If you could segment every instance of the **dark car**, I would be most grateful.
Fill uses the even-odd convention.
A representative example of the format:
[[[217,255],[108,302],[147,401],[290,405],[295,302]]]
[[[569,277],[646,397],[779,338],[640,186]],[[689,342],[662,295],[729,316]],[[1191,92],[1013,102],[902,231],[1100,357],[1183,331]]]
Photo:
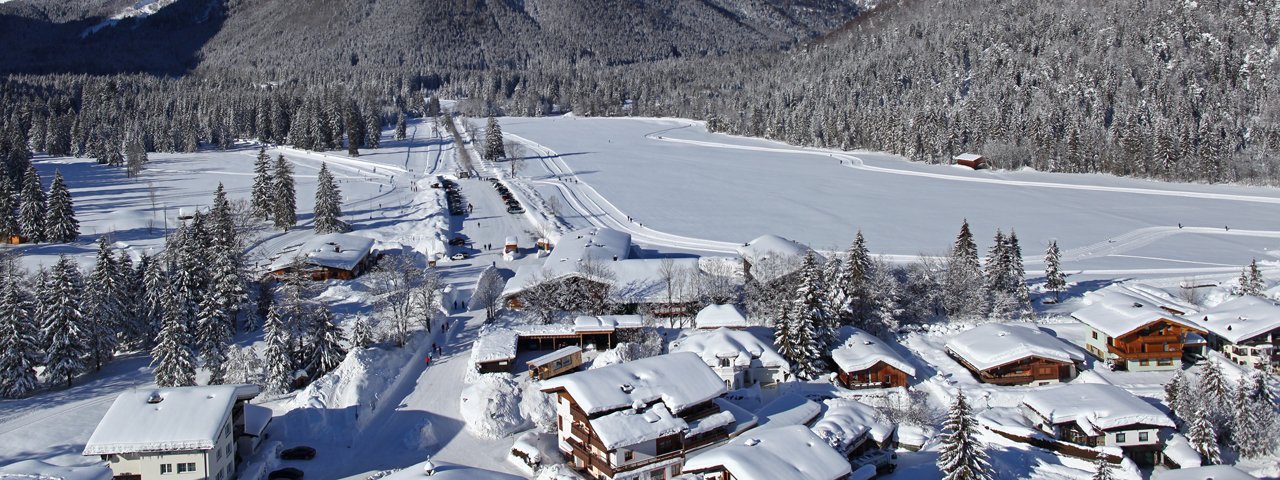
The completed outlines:
[[[460,236],[456,236],[448,242],[450,245],[459,246],[465,245],[466,241],[464,237]]]
[[[517,205],[516,206],[512,206],[507,209],[507,212],[513,214],[518,214],[525,213],[525,210],[521,207]]]
[[[296,468],[289,467],[276,470],[272,472],[267,476],[267,480],[302,480],[304,477],[304,472]]]
[[[314,448],[307,446],[299,446],[283,450],[280,454],[280,458],[286,460],[309,460],[314,459],[316,455],[316,451]]]

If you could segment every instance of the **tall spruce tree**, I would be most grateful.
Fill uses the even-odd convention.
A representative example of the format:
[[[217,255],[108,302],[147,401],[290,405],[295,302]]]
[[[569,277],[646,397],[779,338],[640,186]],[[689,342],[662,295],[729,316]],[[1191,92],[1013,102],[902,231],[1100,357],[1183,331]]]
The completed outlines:
[[[225,368],[232,335],[232,328],[228,313],[215,294],[205,295],[199,304],[200,310],[196,320],[195,344],[198,348],[204,367],[209,373],[208,385],[215,385],[223,383],[225,374]]]
[[[314,223],[315,232],[321,234],[345,231],[345,225],[339,218],[342,214],[341,207],[342,199],[340,190],[333,176],[327,168],[327,164],[323,163],[317,177],[317,188],[315,196]]]
[[[948,258],[946,276],[943,295],[943,308],[954,319],[981,315],[985,308],[983,293],[984,280],[976,245],[966,219],[963,224]]]
[[[164,259],[151,256],[142,258],[140,267],[143,271],[143,285],[139,319],[140,329],[145,333],[143,346],[154,346],[161,330],[163,321],[165,302],[169,292],[168,288],[170,277]]]
[[[793,321],[807,324],[813,333],[813,343],[819,359],[824,353],[830,351],[836,342],[836,330],[838,326],[835,319],[827,309],[825,298],[826,286],[822,269],[817,263],[815,252],[810,250],[804,255],[799,272],[801,278],[793,297]],[[819,360],[810,367],[817,370],[804,378],[814,378],[823,368]]]
[[[407,136],[406,119],[403,111],[398,113],[396,122],[394,138],[396,141],[405,140]]]
[[[27,241],[36,242],[45,242],[45,220],[47,208],[46,198],[40,178],[34,166],[28,166],[23,178],[20,194],[19,221],[22,235]]]
[[[1242,271],[1238,282],[1241,295],[1261,296],[1265,287],[1265,282],[1255,259],[1253,259],[1249,265]]]
[[[1212,424],[1208,410],[1202,405],[1194,414],[1188,434],[1188,439],[1191,445],[1201,457],[1203,465],[1213,465],[1221,463],[1221,457],[1216,433]]]
[[[368,317],[362,315],[355,318],[351,333],[350,342],[352,349],[365,348],[373,344],[375,340],[373,328],[371,321]]]
[[[963,391],[957,391],[956,399],[951,406],[941,434],[941,446],[937,463],[944,480],[989,480],[991,468],[985,449],[976,437],[978,425],[972,411],[965,398]]]
[[[271,199],[272,203],[272,216],[275,227],[286,230],[294,226],[297,220],[296,192],[292,166],[283,155],[279,155],[275,163],[272,176],[273,182]]]
[[[142,265],[135,265],[128,252],[123,250],[118,253],[115,263],[121,282],[121,290],[123,294],[120,302],[121,314],[120,330],[121,344],[125,349],[138,349],[146,344],[146,331],[143,321],[142,301],[145,295]]]
[[[1065,275],[1062,270],[1061,265],[1061,254],[1058,246],[1056,240],[1052,240],[1047,248],[1045,256],[1045,273],[1046,281],[1045,288],[1054,294],[1055,300],[1061,300],[1061,293],[1065,290],[1066,286]]]
[[[1220,367],[1214,359],[1210,358],[1206,362],[1201,374],[1198,391],[1199,404],[1204,408],[1204,413],[1208,414],[1211,425],[1224,425],[1228,415],[1229,401],[1231,390]]]
[[[0,176],[0,240],[7,240],[13,236],[21,236],[22,232],[18,215],[20,204],[17,194],[14,190],[12,181],[8,177]]]
[[[1008,292],[1013,302],[1011,314],[1011,318],[1022,318],[1031,312],[1029,288],[1025,280],[1026,274],[1020,244],[1016,232],[1011,229],[1010,234],[1006,237],[1005,262],[1007,269],[1005,273]]]
[[[293,367],[293,358],[291,354],[290,340],[277,306],[273,305],[268,311],[264,325],[264,339],[266,343],[265,361],[266,377],[264,386],[268,392],[283,393],[291,390]]]
[[[874,308],[871,296],[870,280],[873,273],[873,263],[862,232],[858,230],[834,279],[831,289],[834,298],[832,302],[837,309],[835,313],[842,324],[865,327],[864,323]]]
[[[0,398],[18,398],[23,397],[34,391],[39,385],[36,368],[42,360],[43,355],[35,322],[32,300],[23,287],[22,278],[11,263],[3,271],[4,280],[0,284]]]
[[[41,304],[42,345],[47,355],[44,376],[50,381],[64,381],[69,388],[75,375],[85,370],[84,360],[89,353],[87,336],[91,333],[86,329],[81,297],[84,287],[80,272],[75,262],[63,254],[50,271],[39,296]]]
[[[334,369],[340,364],[346,353],[342,345],[344,338],[342,331],[333,323],[331,313],[322,305],[317,305],[310,316],[311,322],[309,336],[309,358],[307,370],[313,378]]]
[[[1114,468],[1110,461],[1108,460],[1105,452],[1098,452],[1096,459],[1094,461],[1094,474],[1091,478],[1091,480],[1115,480]]]
[[[69,190],[60,172],[56,171],[50,190],[47,206],[48,210],[44,224],[46,241],[64,243],[73,242],[79,237],[79,224],[75,216],[72,200]]]
[[[157,344],[152,350],[152,364],[156,384],[163,387],[195,386],[196,365],[194,355],[190,347],[192,340],[183,304],[174,291],[165,297],[162,325]]]
[[[255,177],[252,186],[250,202],[251,215],[255,218],[263,220],[268,220],[273,212],[273,206],[272,202],[275,185],[272,178],[270,158],[263,147],[258,154],[254,166]]]
[[[85,312],[85,322],[88,333],[87,339],[90,352],[89,359],[95,370],[101,370],[102,366],[113,358],[119,339],[118,334],[123,330],[122,325],[125,317],[121,300],[131,293],[124,290],[120,273],[106,237],[101,235],[98,242],[98,250],[94,267],[88,278],[87,285]]]
[[[493,116],[488,116],[485,138],[485,143],[482,157],[488,161],[497,161],[506,157],[506,154],[502,131],[500,125]]]

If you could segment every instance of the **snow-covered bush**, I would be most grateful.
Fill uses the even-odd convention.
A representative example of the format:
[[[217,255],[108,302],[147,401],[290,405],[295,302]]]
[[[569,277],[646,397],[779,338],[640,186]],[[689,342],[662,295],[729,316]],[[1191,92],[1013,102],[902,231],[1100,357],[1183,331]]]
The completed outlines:
[[[520,400],[521,392],[518,384],[510,374],[497,373],[481,375],[476,381],[462,392],[460,410],[468,430],[478,437],[486,439],[496,439],[508,436],[527,427],[529,422],[521,415]]]
[[[540,432],[550,433],[555,431],[556,415],[554,397],[541,391],[538,382],[530,382],[525,385],[519,405],[521,415],[528,421]]]

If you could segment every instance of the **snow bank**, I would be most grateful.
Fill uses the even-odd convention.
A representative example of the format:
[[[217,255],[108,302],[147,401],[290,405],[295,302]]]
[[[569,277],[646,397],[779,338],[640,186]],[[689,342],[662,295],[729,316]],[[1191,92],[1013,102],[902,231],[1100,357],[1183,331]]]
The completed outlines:
[[[541,391],[539,383],[535,382],[529,382],[524,385],[523,392],[519,404],[519,409],[522,416],[531,423],[540,431],[548,433],[554,433],[557,414],[555,408],[554,397]]]
[[[553,433],[541,433],[530,431],[519,435],[514,442],[508,460],[513,464],[519,467],[527,473],[533,473],[541,469],[543,463],[553,463],[561,457],[557,444],[557,436]]]
[[[67,467],[55,465],[39,460],[24,460],[0,467],[0,480],[110,480],[112,476],[112,471],[104,465],[100,465],[81,467]]]
[[[461,394],[460,410],[468,431],[480,438],[487,439],[503,438],[528,426],[528,421],[521,415],[520,400],[520,387],[512,375],[497,373],[480,375],[476,382],[465,389]]]
[[[284,406],[288,409],[303,408],[314,409],[316,414],[324,415],[327,422],[349,422],[361,429],[372,417],[380,394],[388,390],[402,374],[404,367],[415,353],[414,345],[421,339],[416,335],[404,348],[386,349],[376,347],[352,350],[335,369],[321,376],[295,395],[293,399]],[[318,429],[329,428],[323,425],[314,425]]]

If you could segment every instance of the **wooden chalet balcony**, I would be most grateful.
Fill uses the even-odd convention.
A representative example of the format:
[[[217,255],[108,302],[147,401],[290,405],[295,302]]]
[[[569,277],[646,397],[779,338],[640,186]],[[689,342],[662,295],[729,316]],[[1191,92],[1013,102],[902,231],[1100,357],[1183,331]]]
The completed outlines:
[[[573,437],[569,437],[567,441],[573,450],[574,456],[585,460],[589,467],[594,467],[603,472],[609,477],[613,477],[616,473],[613,467],[606,461],[593,454],[592,450]]]
[[[672,452],[671,452],[635,462],[632,462],[622,466],[619,466],[617,471],[624,472],[639,469],[649,465],[672,459],[683,455],[683,450],[677,450]]]
[[[1116,355],[1126,359],[1142,360],[1157,359],[1171,359],[1180,358],[1182,354],[1181,348],[1170,351],[1164,351],[1162,346],[1151,345],[1153,347],[1144,352],[1140,345],[1123,348],[1112,345],[1108,345],[1108,350]]]

